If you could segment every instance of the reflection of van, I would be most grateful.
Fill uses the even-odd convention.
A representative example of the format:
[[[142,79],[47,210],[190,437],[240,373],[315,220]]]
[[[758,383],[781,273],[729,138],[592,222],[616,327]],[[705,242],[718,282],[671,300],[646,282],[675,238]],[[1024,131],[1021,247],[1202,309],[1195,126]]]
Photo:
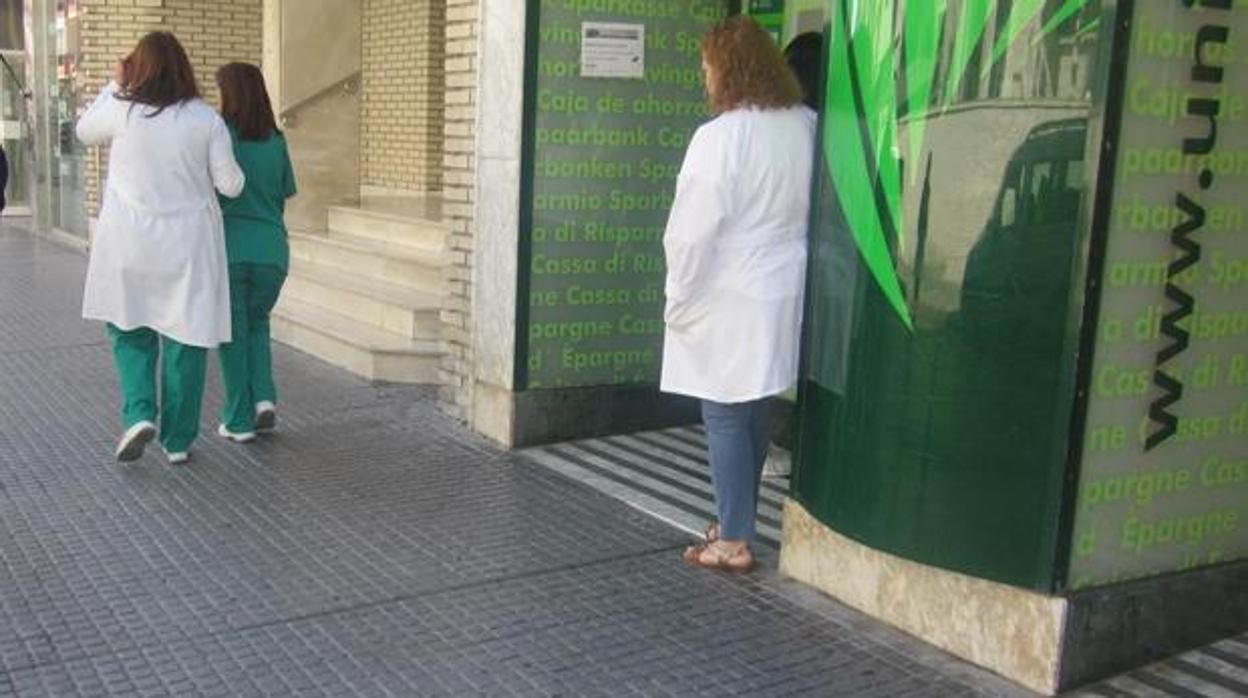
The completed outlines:
[[[1081,197],[1084,190],[1086,119],[1070,119],[1041,124],[1032,130],[1010,159],[991,216],[981,236],[968,255],[962,288],[961,309],[965,328],[974,335],[1021,342],[1048,339],[1059,341],[1070,293],[1071,267],[1077,236]]]

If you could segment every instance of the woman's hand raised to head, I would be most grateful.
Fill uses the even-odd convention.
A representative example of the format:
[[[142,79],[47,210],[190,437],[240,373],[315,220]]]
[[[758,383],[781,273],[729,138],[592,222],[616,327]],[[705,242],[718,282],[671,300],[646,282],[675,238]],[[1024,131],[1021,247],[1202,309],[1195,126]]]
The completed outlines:
[[[129,57],[127,56],[119,59],[114,67],[113,74],[113,80],[117,85],[121,86],[125,85],[127,69],[127,65],[129,61]]]

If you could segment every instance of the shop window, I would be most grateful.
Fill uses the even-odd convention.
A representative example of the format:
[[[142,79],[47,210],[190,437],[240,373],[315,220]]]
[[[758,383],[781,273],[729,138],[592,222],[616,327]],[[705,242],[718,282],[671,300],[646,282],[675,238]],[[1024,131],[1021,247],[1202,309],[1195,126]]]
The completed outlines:
[[[23,4],[18,0],[8,0],[0,6],[0,51],[24,51],[23,16]]]

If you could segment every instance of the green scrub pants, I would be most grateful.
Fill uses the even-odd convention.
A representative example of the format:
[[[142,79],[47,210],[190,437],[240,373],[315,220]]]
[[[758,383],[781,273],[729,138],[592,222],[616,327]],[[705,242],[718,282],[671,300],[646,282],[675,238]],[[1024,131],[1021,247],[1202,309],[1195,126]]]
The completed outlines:
[[[229,268],[233,342],[219,346],[219,358],[225,394],[221,420],[232,433],[254,432],[256,402],[262,401],[277,402],[277,394],[273,379],[270,328],[270,314],[277,301],[287,273],[280,266],[248,263],[234,263]]]
[[[149,328],[124,331],[109,323],[108,332],[111,341],[122,394],[122,421],[126,429],[141,421],[157,422],[158,413],[156,371],[159,356],[161,372],[159,406],[160,442],[168,452],[186,452],[198,434],[205,379],[206,349],[182,344]]]

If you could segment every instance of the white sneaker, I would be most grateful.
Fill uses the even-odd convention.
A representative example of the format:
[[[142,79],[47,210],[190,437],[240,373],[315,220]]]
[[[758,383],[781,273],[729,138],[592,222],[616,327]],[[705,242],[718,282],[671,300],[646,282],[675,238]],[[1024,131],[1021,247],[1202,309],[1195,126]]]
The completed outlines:
[[[156,426],[153,422],[144,420],[132,425],[122,436],[115,451],[115,456],[119,462],[128,462],[136,460],[142,456],[146,446],[157,434]]]
[[[171,452],[161,447],[168,461],[172,465],[177,465],[185,463],[190,460],[190,456],[189,452]]]
[[[256,403],[255,408],[255,423],[254,427],[256,432],[270,432],[276,429],[277,415],[275,404],[269,401],[261,401]]]
[[[225,425],[221,424],[218,429],[218,435],[228,440],[238,443],[246,443],[254,440],[256,436],[255,432],[242,432],[238,433],[229,431]]]

